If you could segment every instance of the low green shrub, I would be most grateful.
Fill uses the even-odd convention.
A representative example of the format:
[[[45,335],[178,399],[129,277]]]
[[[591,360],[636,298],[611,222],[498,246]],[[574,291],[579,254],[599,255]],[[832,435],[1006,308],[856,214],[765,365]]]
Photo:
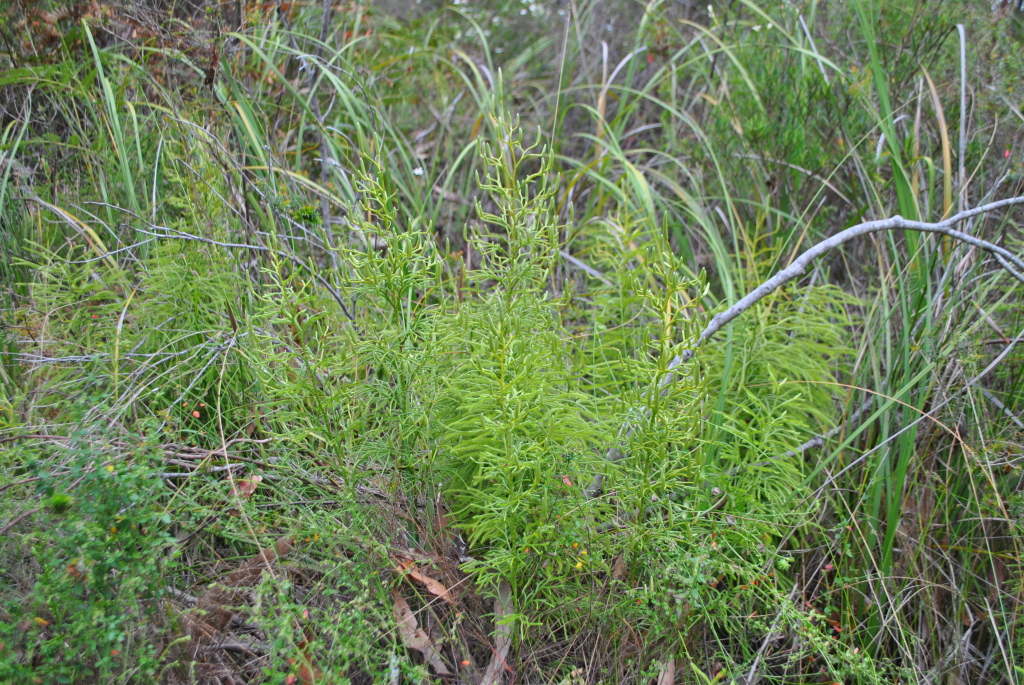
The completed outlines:
[[[5,657],[0,659],[0,680],[7,682],[114,682],[130,672],[133,678],[156,678],[161,670],[167,620],[163,605],[168,575],[173,574],[175,539],[168,533],[171,517],[159,504],[164,487],[158,475],[153,447],[145,445],[111,449],[99,426],[89,426],[72,437],[63,448],[68,458],[56,474],[51,463],[37,462],[30,467],[38,478],[36,488],[43,505],[33,522],[33,532],[7,547],[5,555],[27,554],[36,579],[26,595],[6,601],[0,632]]]

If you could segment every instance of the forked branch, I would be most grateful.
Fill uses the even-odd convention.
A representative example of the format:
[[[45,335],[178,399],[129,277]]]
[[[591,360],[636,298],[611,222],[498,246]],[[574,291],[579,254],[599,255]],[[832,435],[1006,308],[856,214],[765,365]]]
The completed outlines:
[[[959,213],[941,222],[931,223],[907,220],[897,215],[888,219],[866,222],[847,229],[818,243],[804,252],[789,266],[773,276],[726,310],[714,316],[700,335],[696,345],[676,356],[669,365],[670,370],[692,359],[698,349],[720,330],[766,296],[787,283],[805,274],[808,266],[818,257],[833,249],[864,235],[898,229],[945,235],[993,254],[1003,268],[1019,281],[1024,283],[1024,261],[1009,251],[992,243],[954,229],[957,224],[973,217],[1007,207],[1024,204],[1024,196],[998,201]],[[672,382],[672,374],[668,374],[664,383]]]

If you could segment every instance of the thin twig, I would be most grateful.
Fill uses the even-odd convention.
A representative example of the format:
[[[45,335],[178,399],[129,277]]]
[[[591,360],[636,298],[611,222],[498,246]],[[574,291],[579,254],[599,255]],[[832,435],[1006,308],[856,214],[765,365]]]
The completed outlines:
[[[757,685],[761,678],[757,675],[758,668],[772,641],[778,637],[777,631],[782,618],[782,608],[776,616],[771,627],[762,644],[749,671],[744,679],[740,680],[744,685]],[[795,584],[785,602],[791,605],[797,592],[797,586]]]
[[[772,457],[756,463],[737,466],[729,472],[728,476],[734,476],[746,469],[766,466],[775,461],[786,460],[821,446],[841,431],[857,424],[862,416],[873,404],[877,396],[873,395],[863,402],[860,407],[844,420],[825,433],[814,436],[800,445],[780,456]]]
[[[872,405],[876,399],[876,395],[871,395],[859,408],[844,421],[840,423],[827,432],[813,437],[793,450],[786,452],[780,459],[787,459],[815,448],[822,446],[825,442],[833,437],[842,430],[858,422],[860,418]]]
[[[994,395],[989,391],[987,389],[981,388],[981,393],[991,402],[997,407],[1020,428],[1024,429],[1024,422],[1012,412]]]
[[[941,409],[950,403],[959,393],[954,393],[930,407],[929,413],[924,413],[914,420],[909,422],[880,443],[852,461],[837,473],[829,476],[814,492],[811,497],[816,498],[830,485],[845,473],[866,460],[869,456],[897,439],[903,434],[914,428],[927,418],[931,418]],[[964,392],[985,377],[1000,364],[1012,350],[1018,342],[1024,341],[1024,331],[1020,332],[984,369],[961,386],[960,392]]]
[[[243,244],[223,242],[161,226],[153,226],[165,230],[163,234],[136,227],[133,228],[138,232],[160,238],[172,238],[200,242],[220,247],[257,251],[276,255],[289,260],[305,270],[315,279],[328,290],[332,297],[336,301],[343,313],[350,321],[354,321],[354,317],[338,291],[325,279],[298,256],[290,253],[260,245]]]
[[[338,291],[325,279],[297,255],[263,245],[243,244],[220,241],[155,224],[128,209],[105,203],[97,202],[92,204],[111,208],[125,213],[149,225],[151,230],[133,227],[135,231],[157,238],[172,238],[205,243],[223,248],[249,250],[271,254],[288,259],[306,271],[326,288],[340,307],[343,313],[350,321],[354,321],[354,317]],[[65,218],[66,222],[71,223],[71,217],[58,207],[42,200],[36,196],[29,196],[28,199],[42,205]],[[109,257],[112,253],[108,252],[101,256]],[[116,267],[116,263],[111,259],[112,264]],[[77,224],[71,224],[78,230]]]
[[[29,510],[14,518],[2,528],[0,528],[0,536],[4,536],[20,522],[24,519],[42,510],[44,507],[37,507],[37,508]]]
[[[23,439],[54,440],[57,441],[65,441],[71,439],[65,436],[57,436],[42,434],[26,434],[22,435],[9,436],[0,438],[0,444],[11,441]]]

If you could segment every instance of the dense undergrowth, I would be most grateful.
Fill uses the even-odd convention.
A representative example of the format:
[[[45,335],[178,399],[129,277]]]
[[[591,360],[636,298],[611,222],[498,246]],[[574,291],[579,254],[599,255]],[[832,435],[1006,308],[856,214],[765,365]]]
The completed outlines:
[[[931,223],[993,200],[1023,195],[1024,47],[1017,10],[976,0],[817,2],[570,2],[103,4],[23,1],[1,10],[0,37],[0,682],[331,683],[335,682],[588,683],[1017,683],[1024,675],[1021,564],[1024,499],[1019,284],[990,254],[936,235],[882,231],[827,254],[803,279],[769,295],[697,349],[706,321],[791,262],[803,249],[858,222],[898,215]],[[1009,207],[958,227],[1017,252],[1024,209]],[[672,368],[675,355],[696,348],[694,359]]]

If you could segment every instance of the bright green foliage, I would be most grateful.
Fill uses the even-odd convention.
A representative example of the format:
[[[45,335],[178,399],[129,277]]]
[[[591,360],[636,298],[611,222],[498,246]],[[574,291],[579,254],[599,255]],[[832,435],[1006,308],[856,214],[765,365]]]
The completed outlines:
[[[710,320],[819,240],[857,222],[901,213],[933,221],[953,207],[1020,193],[1021,50],[1009,20],[981,1],[862,0],[840,3],[506,2],[490,3],[378,3],[243,5],[189,17],[183,4],[162,28],[109,10],[18,24],[38,2],[4,15],[0,69],[0,528],[0,680],[59,682],[203,682],[226,669],[245,682],[416,682],[439,678],[422,638],[460,682],[479,678],[495,652],[494,599],[510,589],[508,666],[519,683],[653,682],[672,658],[677,683],[748,683],[1002,682],[1020,680],[1021,410],[1019,285],[982,257],[929,237],[882,233],[822,258],[807,277],[762,300],[700,348],[692,362],[672,367]],[[216,635],[253,653],[223,649],[194,627],[205,616],[188,603],[283,537],[295,544],[232,599],[235,620]],[[1018,250],[1019,209],[964,228]],[[958,22],[967,24],[968,100],[961,102]],[[405,598],[425,639],[398,619],[396,597]],[[413,572],[444,582],[452,595],[437,598]],[[968,113],[963,176],[959,170],[960,111]]]
[[[772,308],[771,320],[750,318],[733,327],[723,344],[710,349],[704,356],[712,394],[718,399],[703,439],[710,442],[715,468],[738,477],[734,486],[742,489],[737,502],[757,501],[765,498],[778,504],[791,500],[793,491],[801,487],[803,479],[802,455],[783,456],[810,433],[825,432],[834,422],[832,398],[837,394],[837,385],[828,379],[847,362],[850,351],[843,336],[844,306],[851,302],[836,289],[823,287],[802,290],[796,298],[782,295],[768,299],[763,305]]]
[[[452,351],[438,401],[436,435],[453,511],[470,529],[470,543],[487,542],[515,550],[535,527],[547,528],[573,508],[580,509],[579,486],[594,470],[594,456],[609,432],[584,388],[579,355],[574,352],[570,333],[561,325],[561,303],[543,292],[559,248],[557,227],[552,223],[552,192],[544,187],[551,172],[546,159],[521,148],[521,134],[504,119],[498,121],[500,136],[495,147],[482,146],[485,178],[480,185],[500,213],[479,212],[487,232],[471,236],[468,244],[479,254],[483,264],[474,274],[474,286],[485,290],[477,301],[462,304],[443,336]],[[540,167],[532,173],[520,173],[535,163]]]

